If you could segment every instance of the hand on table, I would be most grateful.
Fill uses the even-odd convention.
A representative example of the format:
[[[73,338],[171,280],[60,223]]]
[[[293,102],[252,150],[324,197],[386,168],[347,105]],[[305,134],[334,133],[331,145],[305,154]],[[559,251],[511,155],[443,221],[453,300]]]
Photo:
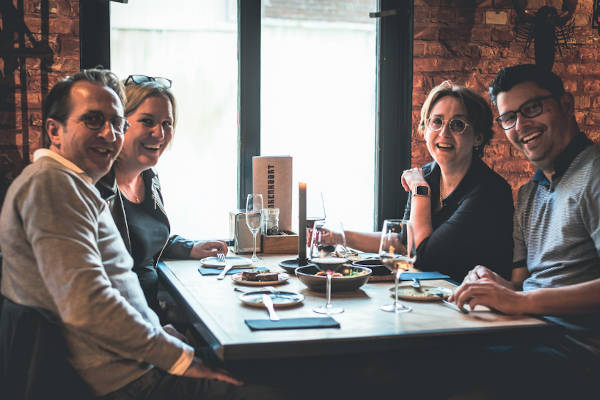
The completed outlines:
[[[429,185],[425,179],[421,168],[413,168],[404,171],[401,177],[401,183],[403,187],[406,192],[413,192],[417,186],[425,186],[429,187]]]
[[[240,387],[243,383],[230,375],[227,371],[219,369],[212,369],[202,363],[201,359],[194,357],[193,361],[186,371],[183,376],[193,378],[213,379],[218,380],[229,383]]]
[[[467,281],[466,277],[464,282],[448,300],[456,303],[459,308],[468,303],[472,311],[478,305],[482,305],[507,314],[516,315],[524,313],[523,307],[525,298],[523,292],[518,292],[505,286],[500,282],[496,281],[491,278],[485,277]],[[496,277],[503,280],[500,276]]]
[[[192,248],[189,257],[193,259],[199,259],[212,256],[216,256],[218,252],[219,253],[227,254],[228,250],[227,244],[222,241],[215,240],[211,241],[197,241]]]

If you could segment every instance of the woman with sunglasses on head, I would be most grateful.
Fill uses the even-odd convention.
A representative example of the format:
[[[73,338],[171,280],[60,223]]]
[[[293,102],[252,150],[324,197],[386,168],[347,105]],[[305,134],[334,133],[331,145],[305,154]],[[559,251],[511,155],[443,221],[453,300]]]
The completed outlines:
[[[221,241],[196,241],[188,240],[176,235],[170,236],[170,224],[164,208],[159,179],[153,168],[173,138],[176,121],[176,104],[174,96],[170,89],[171,81],[165,78],[132,75],[124,82],[127,99],[124,113],[130,125],[125,134],[123,147],[111,171],[98,182],[97,186],[103,198],[107,200],[113,216],[126,245],[134,261],[134,270],[137,274],[149,305],[156,311],[159,316],[163,314],[158,304],[158,279],[156,265],[161,256],[172,258],[192,258],[196,259],[216,255],[218,251],[227,254],[227,245]]]
[[[423,133],[428,151],[434,161],[419,168],[405,170],[401,178],[402,187],[411,194],[407,203],[404,218],[413,221],[417,254],[416,268],[425,271],[437,271],[447,274],[457,282],[462,282],[468,271],[478,264],[491,265],[493,270],[505,277],[510,277],[512,257],[512,230],[513,204],[511,188],[503,178],[488,167],[481,159],[484,147],[493,135],[493,118],[491,108],[485,99],[470,89],[445,81],[430,92],[421,110],[419,132]],[[348,246],[367,251],[377,251],[379,235],[353,232],[347,232]]]

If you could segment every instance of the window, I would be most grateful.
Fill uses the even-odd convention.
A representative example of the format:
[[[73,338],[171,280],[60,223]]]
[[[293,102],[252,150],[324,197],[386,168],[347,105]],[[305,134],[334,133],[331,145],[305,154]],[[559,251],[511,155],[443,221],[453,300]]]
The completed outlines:
[[[190,238],[227,238],[229,234],[228,211],[236,208],[237,188],[237,84],[238,76],[237,53],[237,27],[236,2],[219,0],[206,1],[186,0],[171,0],[166,8],[164,0],[129,0],[128,4],[111,4],[111,69],[124,80],[130,73],[167,77],[173,81],[172,89],[177,101],[177,128],[172,143],[162,156],[157,166],[172,232]]]
[[[327,216],[334,214],[342,220],[345,228],[367,231],[372,229],[374,214],[376,71],[376,20],[368,17],[369,12],[376,9],[376,0],[357,2],[334,0],[307,3],[272,0],[263,0],[261,31],[261,155],[289,154],[293,156],[294,180],[294,200],[297,195],[298,180],[307,182],[308,191],[318,190],[324,193]]]
[[[412,66],[412,1],[399,0],[329,1],[237,0],[172,0],[166,8],[163,0],[129,0],[128,4],[111,4],[110,41],[111,68],[122,77],[135,73],[168,77],[174,81],[173,90],[178,100],[178,126],[171,148],[163,156],[158,166],[173,232],[193,238],[229,237],[228,212],[241,204],[249,190],[251,156],[289,154],[294,157],[294,199],[299,179],[325,192],[328,213],[340,216],[349,228],[368,230],[379,227],[383,219],[401,216],[406,197],[400,185],[401,171],[410,165]],[[368,11],[397,9],[390,17],[368,19]],[[82,49],[94,48],[102,38],[82,40]],[[87,17],[82,9],[81,21]]]

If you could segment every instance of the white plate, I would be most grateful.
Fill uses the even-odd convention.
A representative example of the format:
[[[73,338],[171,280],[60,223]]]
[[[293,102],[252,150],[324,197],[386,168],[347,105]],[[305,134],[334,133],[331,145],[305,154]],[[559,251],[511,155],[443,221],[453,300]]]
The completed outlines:
[[[265,307],[262,300],[262,295],[266,294],[270,296],[273,302],[274,307],[277,308],[289,307],[300,303],[304,300],[304,296],[295,292],[281,291],[275,294],[267,290],[256,290],[240,295],[239,297],[242,302],[250,306],[255,307],[263,308]]]
[[[242,273],[236,273],[238,274],[231,275],[231,279],[236,283],[241,285],[250,286],[261,286],[276,285],[281,284],[285,282],[289,279],[289,275],[286,273],[279,273],[278,276],[279,279],[276,281],[252,281],[242,280]]]
[[[235,268],[245,268],[253,264],[250,259],[234,255],[229,255],[225,257],[227,262],[231,264]],[[217,257],[208,257],[200,260],[201,264],[206,267],[211,268],[224,268],[225,263],[218,260]]]
[[[427,286],[421,283],[422,291],[420,292],[411,286],[401,285],[398,286],[398,297],[399,299],[415,301],[441,301],[440,297],[435,294],[438,293],[442,293],[446,298],[453,293],[451,289],[443,287],[439,287]],[[394,287],[390,288],[391,296],[394,297]]]

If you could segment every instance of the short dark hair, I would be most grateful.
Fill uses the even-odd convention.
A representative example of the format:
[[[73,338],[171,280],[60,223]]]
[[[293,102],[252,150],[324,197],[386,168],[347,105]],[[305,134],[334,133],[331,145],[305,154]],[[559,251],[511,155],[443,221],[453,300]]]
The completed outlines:
[[[81,81],[85,81],[108,87],[116,93],[124,108],[126,101],[126,97],[123,85],[117,76],[109,70],[97,68],[82,70],[73,75],[66,77],[54,85],[46,97],[43,106],[43,128],[45,140],[49,140],[45,127],[47,119],[51,118],[63,123],[68,119],[71,109],[70,95],[72,86],[77,82]]]
[[[474,91],[463,86],[457,85],[450,81],[445,81],[440,84],[431,90],[421,109],[421,114],[420,123],[418,128],[421,133],[425,132],[428,119],[433,108],[437,102],[444,97],[448,96],[456,98],[467,110],[469,122],[473,125],[474,133],[482,135],[482,141],[481,145],[474,148],[473,154],[479,158],[483,157],[484,148],[489,142],[494,135],[493,124],[493,114],[489,104],[483,97]]]
[[[541,88],[545,89],[551,92],[552,96],[559,100],[565,92],[564,86],[560,77],[548,69],[539,67],[534,64],[521,64],[518,65],[502,68],[489,87],[490,100],[495,104],[497,103],[497,96],[502,92],[507,92],[515,86],[521,83],[528,82],[532,82],[536,84]]]

